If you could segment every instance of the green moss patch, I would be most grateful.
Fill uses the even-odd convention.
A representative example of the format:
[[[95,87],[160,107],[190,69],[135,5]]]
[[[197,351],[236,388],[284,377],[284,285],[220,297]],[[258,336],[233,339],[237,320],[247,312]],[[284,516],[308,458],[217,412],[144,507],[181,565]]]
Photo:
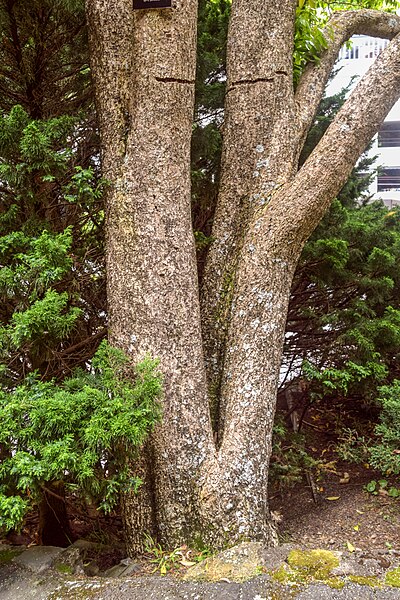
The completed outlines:
[[[385,583],[393,587],[400,587],[400,567],[398,567],[394,569],[387,572],[385,578]]]
[[[23,552],[25,548],[19,549],[21,548],[11,548],[13,549],[0,550],[0,565],[5,564],[10,562],[17,556]]]
[[[299,583],[299,574],[295,571],[284,565],[282,565],[276,570],[270,572],[270,575],[273,580],[281,584],[294,583]]]
[[[61,564],[56,564],[55,567],[58,572],[62,574],[72,574],[73,572],[73,570],[71,566],[66,564],[60,563]]]
[[[322,582],[332,588],[336,589],[340,589],[345,585],[341,578],[331,575],[331,571],[335,568],[339,566],[339,558],[332,552],[325,550],[312,550],[308,551],[292,550],[289,554],[287,561],[288,565],[283,565],[278,569],[269,573],[272,579],[281,584],[296,584],[300,586],[316,580]]]
[[[268,573],[274,581],[282,585],[299,586],[304,586],[314,581],[318,581],[334,589],[341,589],[348,583],[352,583],[373,588],[381,589],[384,587],[384,583],[389,586],[400,588],[400,567],[391,570],[386,573],[384,582],[380,580],[377,576],[349,575],[345,577],[340,577],[332,574],[332,571],[340,565],[340,560],[336,553],[325,550],[292,550],[288,556],[286,564],[280,566],[280,568]]]
[[[353,583],[360,585],[374,587],[383,588],[382,583],[377,577],[373,576],[365,576],[349,575],[348,577],[347,575],[347,580]]]
[[[338,567],[340,562],[338,557],[333,552],[326,550],[312,550],[306,551],[296,550],[292,550],[289,554],[287,561],[291,568],[296,570],[303,574],[306,578],[310,578],[318,580],[323,580],[327,579],[334,568]]]

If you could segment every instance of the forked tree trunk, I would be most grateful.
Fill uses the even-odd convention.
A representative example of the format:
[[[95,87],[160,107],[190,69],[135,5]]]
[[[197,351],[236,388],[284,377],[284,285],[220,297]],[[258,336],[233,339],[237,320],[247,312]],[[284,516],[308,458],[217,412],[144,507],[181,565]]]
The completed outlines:
[[[212,233],[214,240],[207,258],[202,289],[202,325],[209,392],[212,404],[213,421],[220,443],[224,426],[223,374],[226,352],[230,352],[228,340],[231,315],[230,310],[236,287],[240,257],[245,245],[255,241],[244,240],[255,214],[267,206],[269,197],[297,172],[298,149],[293,88],[293,71],[292,62],[295,7],[293,0],[284,0],[280,2],[266,2],[262,7],[256,2],[233,2],[228,38],[227,59],[227,86],[220,188]]]
[[[303,245],[400,93],[400,38],[395,38],[350,98],[300,172],[296,174],[297,158],[341,44],[354,33],[372,33],[393,38],[400,30],[400,19],[373,11],[351,11],[332,18],[328,47],[319,64],[307,68],[295,94],[292,84],[292,56],[295,0],[233,0],[230,30],[225,140],[221,189],[214,226],[215,241],[204,278],[203,323],[209,382],[216,399],[213,404],[219,439],[214,443],[208,400],[202,342],[194,244],[190,215],[190,140],[194,92],[196,0],[178,0],[177,9],[132,12],[130,0],[118,0],[108,7],[103,0],[87,0],[92,60],[101,133],[103,170],[111,185],[107,194],[107,262],[110,339],[137,361],[148,352],[159,358],[165,381],[163,422],[151,438],[150,453],[140,466],[145,480],[141,495],[124,497],[128,550],[132,554],[140,548],[143,531],[155,531],[166,546],[200,542],[219,547],[249,538],[276,544],[276,535],[268,512],[267,481],[277,385],[292,276]]]

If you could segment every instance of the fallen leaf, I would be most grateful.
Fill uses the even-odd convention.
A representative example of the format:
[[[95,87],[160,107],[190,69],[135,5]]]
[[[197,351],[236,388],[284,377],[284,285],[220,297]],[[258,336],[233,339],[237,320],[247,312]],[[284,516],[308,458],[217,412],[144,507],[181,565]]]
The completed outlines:
[[[187,560],[184,557],[180,562],[180,564],[186,567],[190,567],[196,564],[195,562]]]
[[[333,496],[329,497],[326,497],[326,500],[332,501],[336,501],[336,500],[340,499],[340,496]]]
[[[358,524],[353,527],[353,528],[355,531],[359,531],[359,524]]]
[[[356,549],[348,540],[346,543],[348,551],[350,552],[354,552]]]
[[[361,514],[365,514],[363,513],[365,512],[358,509],[356,509],[356,512],[361,515]]]

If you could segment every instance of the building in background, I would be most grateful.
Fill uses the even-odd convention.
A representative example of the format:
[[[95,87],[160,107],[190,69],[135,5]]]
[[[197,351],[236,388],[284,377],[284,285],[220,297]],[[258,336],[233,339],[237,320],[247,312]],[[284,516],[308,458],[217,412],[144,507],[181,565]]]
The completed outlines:
[[[393,108],[387,117],[378,134],[374,139],[369,155],[377,157],[376,163],[380,168],[379,174],[372,183],[369,190],[373,199],[382,199],[389,208],[400,204],[400,100]],[[364,36],[353,36],[351,48],[342,47],[336,68],[340,69],[338,73],[327,88],[327,95],[333,95],[348,85],[353,78],[353,88],[361,76],[366,72],[380,52],[390,43],[386,40]]]

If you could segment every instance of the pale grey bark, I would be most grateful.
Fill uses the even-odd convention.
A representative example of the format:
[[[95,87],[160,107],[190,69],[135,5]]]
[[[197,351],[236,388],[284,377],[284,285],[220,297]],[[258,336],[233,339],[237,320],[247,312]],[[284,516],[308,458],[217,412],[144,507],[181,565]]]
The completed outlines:
[[[227,61],[227,88],[220,187],[212,235],[214,241],[209,252],[204,274],[202,294],[202,323],[207,372],[213,412],[219,411],[216,399],[220,394],[221,378],[232,294],[235,285],[237,261],[248,221],[265,197],[294,174],[296,159],[293,152],[293,140],[296,135],[295,107],[293,95],[293,67],[292,62],[295,8],[297,3],[292,0],[275,1],[240,0],[232,2],[232,15],[228,36]],[[216,429],[223,428],[220,420]]]
[[[98,107],[100,117],[104,176],[111,182],[107,196],[107,286],[111,342],[124,349],[136,363],[147,353],[159,358],[164,380],[163,420],[152,438],[155,517],[158,529],[172,542],[173,535],[184,536],[196,505],[194,480],[206,453],[214,449],[207,402],[201,338],[195,250],[190,211],[190,144],[194,98],[197,4],[195,0],[182,0],[176,10],[132,12],[130,0],[119,0],[112,4],[99,0],[88,0],[87,5]],[[147,506],[144,511],[148,516],[137,519],[135,500],[125,500],[125,512],[128,530],[138,520],[150,530],[152,524],[151,507]],[[137,542],[130,533],[128,540],[132,548]]]
[[[236,254],[234,244],[225,252],[211,254],[212,270],[205,273],[217,287],[211,301],[211,308],[218,306],[218,289],[223,291],[221,301],[229,300],[223,314],[226,339],[221,340],[221,324],[217,323],[215,332],[210,327],[209,306],[205,306],[205,331],[212,343],[220,343],[224,351],[223,363],[217,364],[215,355],[209,354],[213,365],[222,375],[219,385],[220,420],[219,427],[219,461],[227,478],[236,484],[235,500],[226,503],[237,517],[236,532],[274,542],[273,532],[268,520],[268,507],[266,495],[266,472],[271,450],[271,438],[285,321],[293,272],[305,241],[318,223],[332,199],[344,184],[354,165],[400,94],[400,41],[398,35],[358,86],[300,172],[295,174],[301,136],[293,136],[291,143],[292,160],[281,173],[282,178],[266,190],[264,181],[272,181],[275,165],[272,160],[255,171],[248,170],[241,184],[245,191],[240,219],[234,223],[227,204],[224,211],[217,212],[216,232],[221,222],[227,227],[221,239],[217,238],[214,249],[226,248],[230,226],[234,238],[239,230],[240,247],[234,259],[234,278],[228,298],[218,278],[227,266],[229,253]],[[290,94],[286,98],[286,119],[278,120],[272,143],[282,138],[285,159],[289,154],[286,132],[302,126],[300,114],[293,116]],[[254,146],[254,131],[244,132],[235,141],[254,153],[261,149]],[[241,166],[236,155],[228,168],[233,172]],[[208,483],[215,493],[213,486],[211,477]]]
[[[378,57],[364,77],[360,81],[309,158],[292,181],[272,199],[271,208],[276,214],[282,235],[293,240],[294,245],[301,247],[319,222],[331,201],[343,186],[358,158],[362,154],[393,106],[400,96],[400,34],[398,34]],[[282,199],[287,197],[286,206],[290,206],[290,213],[286,209]]]
[[[256,208],[268,201],[270,195],[295,177],[298,166],[298,158],[338,53],[344,42],[355,33],[365,33],[391,39],[399,31],[400,18],[395,15],[372,10],[346,11],[333,14],[326,28],[328,46],[319,63],[310,65],[303,75],[295,94],[292,85],[292,68],[290,60],[284,66],[280,55],[281,51],[291,59],[292,30],[283,32],[281,28],[293,25],[295,3],[289,1],[278,4],[265,2],[262,9],[272,20],[265,32],[263,18],[259,19],[259,30],[252,21],[255,9],[250,2],[249,18],[245,9],[240,15],[240,26],[235,29],[231,26],[230,33],[235,43],[228,47],[228,88],[220,189],[212,234],[214,240],[207,259],[202,290],[202,327],[208,380],[213,410],[219,415],[217,421],[218,437],[222,437],[225,409],[222,391],[224,363],[231,315],[230,308],[236,281],[237,263],[244,237]],[[246,57],[246,31],[255,28],[255,34],[262,42],[254,52],[252,43],[248,49],[252,54]],[[281,40],[284,32],[288,47],[276,43],[277,39]],[[367,121],[372,124],[377,113],[372,109]],[[274,19],[280,21],[276,27],[270,26]],[[230,71],[230,61],[235,66],[232,77]],[[229,93],[238,89],[236,97]],[[234,19],[239,19],[234,10]],[[243,86],[235,83],[244,81]]]
[[[229,347],[224,367],[224,375],[221,397],[225,396],[226,420],[221,451],[236,437],[235,448],[239,446],[236,440],[247,440],[261,412],[273,414],[271,394],[276,384],[280,362],[275,356],[279,354],[283,340],[284,324],[292,274],[304,243],[323,215],[333,197],[340,191],[357,159],[364,150],[400,94],[400,36],[397,36],[377,60],[367,75],[359,84],[303,167],[294,178],[270,196],[267,202],[255,215],[248,227],[241,253],[230,318]]]
[[[165,384],[163,421],[151,440],[151,469],[142,464],[146,481],[140,500],[128,496],[124,502],[130,553],[138,547],[137,528],[157,529],[164,543],[171,546],[200,539],[217,547],[245,538],[258,539],[273,545],[277,538],[268,512],[267,481],[276,393],[291,279],[303,245],[400,93],[400,40],[397,35],[343,107],[315,151],[297,174],[297,163],[302,140],[321,96],[329,62],[340,47],[338,39],[354,33],[354,26],[343,27],[343,19],[374,31],[395,33],[398,19],[370,11],[336,17],[341,24],[321,64],[306,71],[295,96],[292,81],[292,59],[295,0],[233,0],[228,49],[228,86],[221,188],[203,294],[203,326],[209,378],[223,414],[218,426],[219,440],[215,447],[210,419],[202,344],[193,234],[190,219],[190,142],[194,89],[196,0],[182,0],[175,11],[132,11],[130,0],[118,0],[111,5],[103,0],[86,0],[102,143],[104,173],[110,183],[107,199],[107,259],[110,338],[136,361],[148,352],[160,358]]]

